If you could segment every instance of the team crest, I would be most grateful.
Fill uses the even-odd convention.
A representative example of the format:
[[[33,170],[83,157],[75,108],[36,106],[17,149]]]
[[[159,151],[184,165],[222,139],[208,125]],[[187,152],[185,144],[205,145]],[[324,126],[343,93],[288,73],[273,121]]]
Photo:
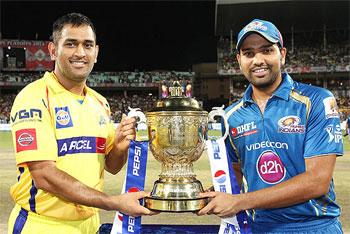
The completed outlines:
[[[278,132],[281,133],[300,133],[300,134],[305,132],[305,125],[300,124],[301,121],[299,117],[297,116],[285,116],[278,121],[278,127],[279,125]]]
[[[55,107],[55,113],[56,125],[56,129],[71,127],[73,126],[73,124],[71,116],[69,110],[70,109],[66,106],[67,107]]]

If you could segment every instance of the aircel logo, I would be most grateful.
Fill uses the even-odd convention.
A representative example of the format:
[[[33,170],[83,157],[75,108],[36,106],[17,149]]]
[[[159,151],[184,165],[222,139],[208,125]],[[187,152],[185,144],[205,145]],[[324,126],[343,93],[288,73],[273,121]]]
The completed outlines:
[[[77,137],[61,139],[57,140],[59,153],[58,151],[58,156],[63,156],[67,154],[88,153],[101,153],[101,154],[105,153],[106,145],[106,140],[105,138],[97,137],[92,137],[80,136],[82,137]]]
[[[232,135],[235,139],[241,137],[246,136],[257,133],[257,126],[256,126],[254,121],[248,123],[241,125],[240,125],[231,129],[231,133]]]
[[[269,151],[264,151],[259,157],[256,164],[256,169],[260,178],[266,183],[270,184],[274,184],[278,183],[283,180],[286,174],[286,170],[280,158],[275,152]]]
[[[297,116],[285,116],[278,121],[278,127],[279,125],[278,132],[281,133],[298,133],[300,134],[305,132],[305,126],[300,124],[301,121],[299,117]]]

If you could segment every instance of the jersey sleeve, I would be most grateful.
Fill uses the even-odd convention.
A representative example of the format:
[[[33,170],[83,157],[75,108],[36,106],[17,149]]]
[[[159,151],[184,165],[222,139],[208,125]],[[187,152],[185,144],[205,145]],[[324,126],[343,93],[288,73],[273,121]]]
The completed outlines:
[[[46,108],[45,100],[38,97],[32,92],[19,93],[15,100],[11,112],[11,129],[16,160],[17,165],[23,163],[31,161],[48,160],[56,160],[58,151],[54,128],[49,110]]]
[[[334,154],[339,155],[343,155],[343,149],[342,134],[339,116],[338,109],[334,96],[328,91],[322,89],[321,95],[315,96],[311,102],[311,109],[306,129],[306,134],[304,156],[305,158],[309,158],[314,156]]]
[[[108,115],[109,121],[107,125],[108,131],[108,133],[106,143],[106,154],[107,154],[112,150],[114,141],[115,139],[115,129],[114,122],[111,118],[110,114],[110,110],[108,108],[109,117]],[[107,106],[109,106],[108,103]]]
[[[229,156],[232,161],[232,162],[236,163],[240,162],[239,161],[237,154],[235,152],[235,148],[233,144],[232,139],[231,133],[230,132],[228,136],[225,140],[225,142],[228,158]]]

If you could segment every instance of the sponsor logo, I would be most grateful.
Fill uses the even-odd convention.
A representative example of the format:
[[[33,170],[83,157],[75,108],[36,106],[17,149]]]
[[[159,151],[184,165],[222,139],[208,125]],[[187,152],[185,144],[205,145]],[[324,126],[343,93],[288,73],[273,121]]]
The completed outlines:
[[[339,114],[338,107],[336,101],[334,97],[328,97],[324,99],[323,102],[325,110],[325,115],[326,119],[333,118],[339,118]]]
[[[287,143],[280,142],[276,142],[265,141],[261,142],[255,143],[248,145],[246,145],[246,148],[248,151],[261,149],[266,148],[272,148],[283,149],[287,149],[287,151],[289,147]]]
[[[341,127],[338,123],[334,128],[334,125],[331,124],[326,127],[325,130],[328,134],[329,138],[328,143],[330,143],[334,141],[336,143],[342,143],[343,141],[342,136],[342,132]]]
[[[130,233],[134,233],[135,231],[135,218],[133,216],[129,216],[128,221],[128,232]]]
[[[139,176],[140,163],[141,149],[139,146],[135,146],[134,157],[133,167],[132,174],[135,176]]]
[[[226,180],[226,175],[225,171],[221,170],[217,170],[219,171],[216,171],[214,175],[214,179],[220,184],[224,183]]]
[[[249,23],[244,29],[245,32],[253,30],[257,30],[261,31],[259,30],[265,31],[267,30],[267,26],[264,25],[263,22],[254,21],[254,22]]]
[[[100,117],[99,124],[101,126],[106,125],[107,122],[105,118],[103,118],[105,117],[101,115]]]
[[[20,135],[19,136],[17,140],[18,144],[22,146],[27,146],[31,145],[34,140],[34,137],[28,133],[26,132],[25,132]]]
[[[213,140],[210,142],[212,143],[212,147],[214,159],[221,159],[220,155],[220,151],[219,144],[218,145],[217,141]]]
[[[70,113],[68,107],[57,107],[55,108],[56,124],[56,128],[58,129],[63,128],[72,127],[73,125]]]
[[[235,140],[236,139],[245,136],[251,135],[257,133],[257,127],[254,122],[255,121],[253,121],[236,127],[235,128],[231,128],[231,133]]]
[[[127,192],[129,193],[134,192],[139,192],[140,190],[136,187],[130,187]]]
[[[24,110],[20,110],[13,115],[11,117],[11,122],[14,123],[15,123],[18,118],[18,120],[27,121],[41,121],[42,115],[42,113],[40,109],[28,109],[30,110],[22,109]]]
[[[16,151],[17,153],[22,151],[31,150],[36,150],[37,148],[36,130],[34,129],[22,129],[15,132],[16,138]]]
[[[305,126],[300,124],[301,121],[299,117],[295,116],[285,116],[278,121],[278,127],[279,125],[278,132],[281,133],[298,133],[300,134],[305,132]]]
[[[58,146],[58,156],[64,156],[67,154],[88,153],[99,153],[103,154],[105,153],[106,145],[106,140],[105,138],[97,137],[87,137],[83,136],[81,137],[77,137],[62,139],[57,140]]]
[[[128,232],[134,233],[135,231],[135,218],[132,216],[128,216]],[[140,190],[136,187],[130,187],[127,192],[129,193],[132,192],[139,192]]]
[[[123,215],[122,214],[118,214],[117,216],[120,221],[123,221]]]
[[[256,164],[256,168],[260,178],[266,183],[271,184],[275,184],[281,182],[284,178],[286,174],[286,170],[280,158],[275,152],[269,151],[264,151],[259,157]]]
[[[219,185],[219,191],[222,192],[226,193],[226,187],[223,183],[223,185]]]

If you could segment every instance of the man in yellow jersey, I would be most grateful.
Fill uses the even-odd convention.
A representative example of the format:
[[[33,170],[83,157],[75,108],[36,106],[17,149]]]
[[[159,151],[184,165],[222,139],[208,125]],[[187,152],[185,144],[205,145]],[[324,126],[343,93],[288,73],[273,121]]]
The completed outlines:
[[[15,206],[9,218],[8,233],[97,233],[99,226],[99,219],[98,208],[109,210],[116,210],[132,216],[149,215],[155,214],[139,204],[139,200],[149,194],[143,192],[129,193],[116,196],[110,196],[102,192],[104,169],[113,174],[121,170],[126,161],[130,141],[135,137],[135,119],[124,116],[116,131],[110,119],[110,109],[106,99],[93,90],[86,86],[86,80],[96,62],[99,48],[96,44],[95,28],[90,19],[80,13],[72,13],[60,17],[53,25],[52,41],[49,45],[50,56],[55,62],[55,68],[53,72],[46,72],[42,78],[30,84],[19,93],[14,102],[11,113],[11,123],[18,176],[18,182],[11,187],[11,196],[15,202]]]

